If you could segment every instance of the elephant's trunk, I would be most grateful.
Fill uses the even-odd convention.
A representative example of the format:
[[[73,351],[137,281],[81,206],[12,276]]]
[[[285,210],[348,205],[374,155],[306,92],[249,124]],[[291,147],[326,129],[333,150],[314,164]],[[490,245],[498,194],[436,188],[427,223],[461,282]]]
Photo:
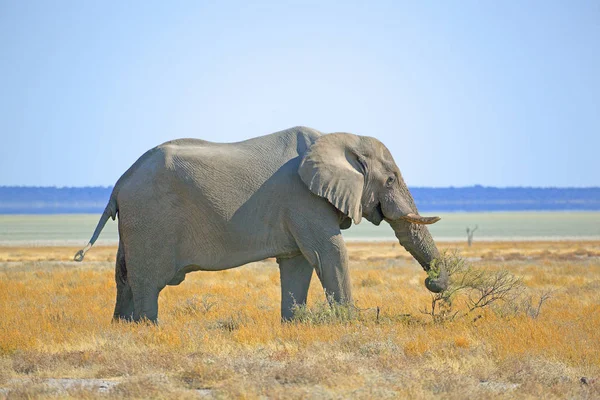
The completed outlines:
[[[440,254],[427,227],[421,224],[412,223],[404,219],[399,219],[395,220],[388,220],[395,233],[401,245],[418,261],[425,271],[429,271],[434,260],[440,258]],[[448,285],[448,273],[443,263],[439,263],[439,273],[438,277],[434,279],[429,277],[425,279],[425,285],[430,292],[438,293],[447,289]]]

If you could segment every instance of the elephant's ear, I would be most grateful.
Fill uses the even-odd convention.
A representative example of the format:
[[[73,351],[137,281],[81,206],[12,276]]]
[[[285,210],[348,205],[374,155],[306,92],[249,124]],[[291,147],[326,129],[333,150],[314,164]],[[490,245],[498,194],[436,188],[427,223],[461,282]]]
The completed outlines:
[[[321,136],[313,144],[305,154],[298,171],[302,180],[314,194],[325,198],[339,210],[353,220],[355,224],[359,224],[362,217],[362,208],[361,201],[364,184],[364,165],[356,151],[360,138],[354,135],[342,133],[335,133]]]

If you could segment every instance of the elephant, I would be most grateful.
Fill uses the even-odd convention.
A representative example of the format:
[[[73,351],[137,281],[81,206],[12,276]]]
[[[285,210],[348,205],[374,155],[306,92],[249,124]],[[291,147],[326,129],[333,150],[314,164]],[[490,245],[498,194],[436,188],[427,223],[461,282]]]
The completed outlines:
[[[168,285],[179,285],[191,271],[217,271],[238,267],[248,263],[275,257],[280,271],[281,297],[281,317],[284,322],[292,319],[296,305],[305,304],[312,275],[315,271],[330,301],[352,304],[348,254],[341,232],[364,218],[377,226],[384,220],[391,225],[401,245],[428,271],[440,254],[426,226],[440,219],[419,215],[416,205],[389,150],[375,138],[347,133],[323,133],[307,127],[295,127],[286,130],[235,143],[217,143],[196,139],[179,139],[166,142],[146,152],[117,180],[106,207],[88,244],[74,256],[79,262],[95,242],[109,218],[118,218],[119,243],[117,252],[115,274],[117,293],[113,318],[117,320],[138,321],[142,320],[157,321],[159,292]],[[436,276],[425,279],[425,285],[431,292],[441,292],[448,287],[448,274],[443,266]]]

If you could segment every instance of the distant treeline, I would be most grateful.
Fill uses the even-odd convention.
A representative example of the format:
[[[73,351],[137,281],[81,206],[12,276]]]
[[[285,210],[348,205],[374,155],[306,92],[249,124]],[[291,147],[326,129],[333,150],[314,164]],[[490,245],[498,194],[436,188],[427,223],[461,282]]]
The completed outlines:
[[[564,210],[600,210],[600,187],[592,188],[537,188],[525,187],[503,188],[473,186],[457,188],[434,188],[416,187],[410,189],[420,211],[535,211]],[[113,187],[56,188],[52,187],[0,187],[0,214],[48,214],[71,213],[101,213],[104,209]]]

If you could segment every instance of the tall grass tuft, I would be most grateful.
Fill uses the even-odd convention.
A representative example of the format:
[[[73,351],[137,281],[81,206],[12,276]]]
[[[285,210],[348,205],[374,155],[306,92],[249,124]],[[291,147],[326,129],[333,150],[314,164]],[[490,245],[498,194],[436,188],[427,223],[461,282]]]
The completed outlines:
[[[356,306],[352,304],[341,304],[335,301],[332,295],[327,295],[327,299],[316,303],[312,308],[305,305],[294,304],[293,309],[293,321],[304,324],[324,325],[327,324],[345,324],[358,321],[360,314]]]

